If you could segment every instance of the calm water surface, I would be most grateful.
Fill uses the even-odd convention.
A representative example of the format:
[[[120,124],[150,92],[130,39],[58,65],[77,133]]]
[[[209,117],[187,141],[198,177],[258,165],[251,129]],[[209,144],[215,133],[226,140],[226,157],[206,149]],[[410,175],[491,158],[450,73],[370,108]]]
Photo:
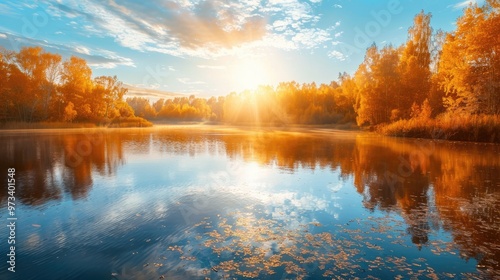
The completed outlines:
[[[218,127],[195,129],[169,127],[161,129],[99,130],[79,130],[28,132],[0,132],[0,175],[2,182],[7,182],[7,168],[16,168],[16,273],[7,272],[7,226],[0,226],[0,279],[250,279],[323,279],[381,278],[455,279],[470,278],[487,279],[500,277],[500,145],[389,138],[357,132],[242,130]],[[0,222],[7,224],[7,187],[4,183],[1,194]]]

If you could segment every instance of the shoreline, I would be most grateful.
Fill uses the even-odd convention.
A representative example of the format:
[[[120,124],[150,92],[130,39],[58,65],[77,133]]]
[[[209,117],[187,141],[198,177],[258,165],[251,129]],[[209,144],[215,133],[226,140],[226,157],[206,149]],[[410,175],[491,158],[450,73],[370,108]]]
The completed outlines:
[[[321,125],[293,124],[286,125],[264,124],[230,124],[211,122],[193,122],[186,122],[154,123],[148,127],[132,126],[134,127],[117,127],[102,125],[91,123],[64,123],[52,123],[48,122],[40,123],[8,123],[0,126],[0,134],[9,133],[47,132],[45,133],[61,132],[109,131],[107,132],[126,130],[143,130],[174,129],[208,131],[212,130],[214,131],[233,132],[237,131],[242,132],[271,132],[294,133],[304,133],[308,132],[316,134],[326,134],[334,132],[346,134],[357,133],[365,133],[398,139],[422,139],[439,141],[490,144],[500,144],[498,141],[479,141],[460,139],[446,138],[446,133],[431,133],[427,136],[422,134],[415,136],[405,134],[391,134],[384,130],[388,126],[383,126],[372,129],[358,127],[353,123],[333,125],[329,124]],[[436,128],[432,127],[428,127],[429,131]],[[18,124],[22,124],[17,127],[14,126]]]

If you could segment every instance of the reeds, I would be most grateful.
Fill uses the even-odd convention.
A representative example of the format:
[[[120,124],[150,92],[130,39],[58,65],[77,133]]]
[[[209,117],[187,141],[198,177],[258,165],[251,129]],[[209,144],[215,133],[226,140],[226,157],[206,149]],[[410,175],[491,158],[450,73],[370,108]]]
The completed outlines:
[[[380,126],[376,129],[381,133],[390,136],[419,138],[440,139],[458,141],[487,142],[500,143],[500,115],[479,115],[460,113],[446,113],[439,116],[435,119],[418,117],[407,120],[400,120],[390,124]]]

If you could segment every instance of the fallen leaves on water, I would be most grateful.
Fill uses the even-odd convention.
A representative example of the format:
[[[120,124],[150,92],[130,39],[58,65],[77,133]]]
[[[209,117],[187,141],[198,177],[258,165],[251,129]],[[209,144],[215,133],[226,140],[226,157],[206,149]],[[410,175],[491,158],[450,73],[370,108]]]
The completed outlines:
[[[189,241],[181,240],[175,245],[169,246],[167,250],[181,254],[176,258],[184,264],[190,263],[199,269],[200,274],[219,278],[268,278],[279,272],[284,273],[286,279],[303,279],[311,276],[343,279],[364,278],[375,279],[374,275],[383,275],[388,272],[395,279],[418,279],[422,278],[435,279],[457,277],[457,274],[438,272],[428,264],[425,258],[408,259],[404,257],[391,256],[384,252],[384,248],[389,244],[403,248],[411,246],[408,242],[409,237],[403,221],[386,217],[382,219],[374,217],[353,220],[346,224],[329,226],[314,222],[290,226],[287,222],[268,218],[259,218],[248,213],[234,212],[226,216],[219,215],[213,220],[207,217],[194,225]],[[459,251],[452,242],[438,241],[430,241],[425,245],[428,251],[436,255],[446,254],[454,255]]]

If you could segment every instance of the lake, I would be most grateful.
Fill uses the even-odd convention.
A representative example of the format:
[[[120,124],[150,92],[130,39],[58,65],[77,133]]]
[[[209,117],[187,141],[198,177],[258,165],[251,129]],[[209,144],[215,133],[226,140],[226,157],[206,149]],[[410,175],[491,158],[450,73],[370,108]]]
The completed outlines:
[[[1,193],[0,219],[5,225],[0,227],[1,279],[338,279],[366,278],[479,279],[500,278],[500,145],[411,139],[388,138],[364,132],[349,132],[324,129],[273,128],[251,129],[212,126],[169,126],[159,128],[20,131],[0,131],[1,178],[4,187]],[[7,180],[9,168],[15,168],[15,273],[8,271],[9,223]]]

